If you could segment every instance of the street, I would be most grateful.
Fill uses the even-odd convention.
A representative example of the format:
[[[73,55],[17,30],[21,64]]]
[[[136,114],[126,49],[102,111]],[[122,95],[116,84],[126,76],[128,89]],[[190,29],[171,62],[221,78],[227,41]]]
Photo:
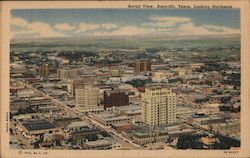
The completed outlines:
[[[40,93],[41,94],[45,97],[51,99],[53,103],[61,108],[72,116],[77,116],[84,120],[88,121],[89,124],[93,124],[98,127],[112,135],[115,139],[116,141],[122,145],[122,147],[126,147],[132,149],[139,149],[141,148],[140,145],[138,145],[134,143],[130,140],[124,137],[120,134],[116,132],[117,131],[111,129],[111,127],[106,127],[104,126],[92,119],[88,116],[84,114],[83,116],[80,112],[79,112],[69,107],[65,104],[43,92],[35,88],[30,85],[23,82],[23,84],[29,88],[30,88],[36,92]],[[114,134],[111,134],[112,133]]]

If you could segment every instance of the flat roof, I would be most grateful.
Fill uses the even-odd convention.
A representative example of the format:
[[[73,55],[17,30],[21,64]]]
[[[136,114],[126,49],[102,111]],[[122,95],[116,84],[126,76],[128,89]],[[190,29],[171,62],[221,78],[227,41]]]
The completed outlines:
[[[142,111],[140,106],[136,105],[127,105],[129,106],[125,106],[115,107],[115,108],[124,112],[127,114],[140,114]]]
[[[187,129],[178,130],[170,131],[169,130],[168,134],[178,134],[191,132],[195,132],[195,130],[187,128]]]
[[[211,120],[224,119],[223,117],[219,116],[213,116],[211,117],[204,117],[194,118],[195,120],[204,121]]]
[[[112,123],[113,126],[125,126],[129,124],[123,122],[121,123]]]
[[[30,131],[43,130],[56,128],[53,124],[47,121],[42,120],[40,121],[31,121],[23,123],[22,124],[26,129]]]
[[[129,115],[132,115],[135,114],[133,115],[137,114],[141,114],[142,112],[142,110],[131,110],[129,111],[125,111],[125,113]]]
[[[160,89],[167,88],[167,85],[165,84],[146,84],[145,87],[145,89],[149,89],[153,90]]]
[[[157,131],[150,131],[152,132],[148,131],[146,132],[135,132],[134,135],[135,137],[142,138],[153,136],[163,136],[168,134],[167,131],[161,131],[155,132]]]
[[[39,106],[38,109],[59,109],[59,107],[57,106]]]
[[[72,128],[77,127],[81,127],[85,126],[86,127],[90,125],[86,122],[84,121],[77,121],[75,122],[71,122],[71,123],[67,125],[67,127]]]
[[[138,105],[129,105],[125,106],[115,107],[117,109],[125,111],[136,110],[141,110],[141,107]]]
[[[112,145],[110,144],[112,143],[107,140],[95,140],[97,141],[93,141],[85,142],[86,145],[93,146],[97,146],[108,145]]]
[[[236,126],[241,124],[238,122],[229,122],[227,123],[221,123],[213,124],[213,126],[220,127],[227,127],[230,126],[228,127],[232,126]]]
[[[81,118],[80,117],[64,117],[60,118],[55,118],[54,120],[55,122],[60,121],[64,121],[62,122],[67,121],[77,120],[81,120]]]
[[[115,89],[111,89],[104,91],[108,94],[119,93],[123,93],[127,92],[123,89],[117,89],[119,88]]]
[[[129,119],[129,117],[125,116],[117,116],[112,113],[100,113],[98,114],[94,114],[94,116],[105,120],[106,121],[108,121],[120,119]]]

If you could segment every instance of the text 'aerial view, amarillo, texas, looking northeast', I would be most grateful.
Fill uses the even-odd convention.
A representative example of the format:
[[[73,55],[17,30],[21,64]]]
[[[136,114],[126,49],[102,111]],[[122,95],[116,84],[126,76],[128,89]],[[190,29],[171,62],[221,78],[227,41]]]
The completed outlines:
[[[186,10],[174,9],[93,9],[11,9],[10,71],[10,105],[9,143],[11,149],[111,150],[167,150],[202,149],[206,150],[221,149],[225,150],[240,149],[240,112],[241,106],[240,91],[241,77],[240,58],[240,9],[190,9]]]

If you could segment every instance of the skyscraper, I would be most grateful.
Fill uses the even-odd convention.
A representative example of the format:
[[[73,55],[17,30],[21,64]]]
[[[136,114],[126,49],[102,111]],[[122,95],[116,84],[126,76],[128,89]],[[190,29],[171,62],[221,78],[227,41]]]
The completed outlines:
[[[118,89],[114,90],[109,90],[104,92],[104,98],[103,102],[105,110],[107,108],[109,108],[115,106],[122,106],[129,105],[129,98],[128,94],[125,91]]]
[[[135,60],[133,64],[134,69],[136,73],[148,71],[151,71],[151,60],[149,59],[137,59],[139,60]]]
[[[43,64],[43,65],[39,67],[39,76],[42,77],[47,77],[49,74],[49,69],[48,64]]]
[[[142,96],[141,102],[142,108],[142,120],[147,124],[151,126],[153,126],[163,124],[171,124],[175,122],[176,122],[176,94],[166,87],[161,85],[149,85],[151,86],[146,86],[145,91],[145,92]]]
[[[91,76],[81,76],[81,78],[72,79],[68,80],[68,91],[69,93],[74,95],[75,97],[75,89],[78,89],[76,88],[81,89],[79,88],[84,87],[84,85],[93,84],[94,80]]]
[[[85,86],[83,85],[92,85],[93,83],[94,82],[92,77],[90,76],[81,76],[83,77],[74,80],[73,83],[73,91],[75,96],[75,89],[80,88]]]
[[[99,102],[99,89],[91,84],[87,84],[79,87],[76,87],[75,92],[75,96],[76,108],[80,111],[84,112],[93,111],[98,111],[102,109],[102,107],[98,106]]]
[[[58,72],[58,75],[60,79],[73,79],[78,77],[77,71],[79,70],[77,69],[72,69],[67,67],[65,68],[59,68],[57,72]]]

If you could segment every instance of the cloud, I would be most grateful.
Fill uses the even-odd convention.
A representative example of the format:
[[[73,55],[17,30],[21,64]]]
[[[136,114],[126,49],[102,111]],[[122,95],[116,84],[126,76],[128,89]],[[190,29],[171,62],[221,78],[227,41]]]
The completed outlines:
[[[31,37],[29,38],[40,37],[44,38],[57,37],[62,37],[67,36],[62,33],[55,31],[49,24],[40,22],[34,22],[30,23],[25,20],[26,19],[18,18],[12,18],[11,21],[11,25],[14,26],[14,29],[11,29],[11,38],[24,38]],[[21,29],[15,29],[16,25],[17,26],[21,27]]]
[[[79,28],[73,32],[76,33],[85,32],[89,30],[94,30],[99,28],[100,26],[100,25],[89,23],[80,23],[79,26]]]
[[[176,34],[183,35],[192,34],[196,35],[209,34],[219,35],[228,34],[239,34],[240,32],[240,30],[223,26],[213,25],[196,25],[193,23],[193,19],[185,17],[180,17],[162,16],[152,16],[149,18],[152,22],[147,23],[143,23],[142,26],[150,27],[155,29],[158,32],[167,34]]]
[[[157,28],[156,31],[161,32],[173,32],[177,30],[173,28],[172,28]]]
[[[178,29],[180,34],[197,34],[195,35],[200,34],[198,35],[207,34],[219,35],[234,34],[239,34],[240,32],[240,30],[227,27],[223,26],[213,25],[203,25],[195,26],[191,21],[190,23],[182,24]]]
[[[226,34],[240,34],[241,33],[239,29],[235,29],[231,28],[223,27],[223,33]]]
[[[149,34],[153,32],[154,30],[146,28],[139,27],[135,26],[123,26],[125,27],[120,27],[120,28],[114,31],[110,32],[94,32],[93,35],[100,36],[120,36],[127,35],[125,36],[134,35],[140,35]]]
[[[122,27],[117,30],[114,31],[110,33],[113,35],[134,35],[147,34],[151,32],[151,30],[146,28],[144,28],[133,26],[124,26],[126,27]]]
[[[154,22],[150,23],[145,23],[141,25],[148,26],[164,27],[172,27],[176,25],[178,23],[184,23],[191,22],[192,20],[191,18],[183,17],[169,17],[163,16],[165,17],[159,16],[154,16],[150,17],[150,20]]]
[[[131,26],[127,26],[121,27],[113,31],[102,31],[104,32],[98,31],[93,33],[93,35],[98,36],[123,36],[138,35],[153,34],[157,34],[176,35],[220,35],[235,34],[239,34],[240,32],[239,30],[230,28],[224,26],[210,25],[196,25],[191,22],[187,22],[189,23],[184,23],[176,27],[159,27],[153,28],[143,27]]]
[[[110,30],[111,29],[117,28],[117,25],[115,24],[110,23],[106,23],[101,25],[104,29]]]
[[[150,19],[158,21],[166,21],[181,22],[188,22],[192,20],[191,18],[183,17],[176,17],[162,16],[151,16]]]
[[[54,26],[57,30],[64,31],[69,31],[74,29],[76,27],[69,25],[71,24],[65,23],[60,23],[62,24],[57,24]]]
[[[148,23],[138,24],[141,26],[136,26],[132,25],[128,26],[118,26],[117,24],[109,23],[96,24],[94,23],[87,23],[81,22],[78,26],[67,23],[59,23],[52,26],[46,23],[40,22],[28,22],[27,20],[20,18],[11,18],[11,38],[23,38],[42,37],[46,38],[55,37],[64,37],[68,35],[73,36],[77,35],[77,33],[86,32],[86,35],[103,36],[122,36],[139,35],[154,34],[177,35],[200,35],[207,34],[212,35],[237,34],[241,33],[239,29],[232,28],[224,26],[212,25],[197,25],[193,22],[191,18],[183,17],[157,16],[151,16]],[[64,31],[68,31],[66,35]]]
[[[17,26],[24,27],[28,25],[28,22],[25,20],[21,18],[12,18],[11,21],[11,25]]]
[[[154,22],[144,23],[141,25],[149,27],[153,27],[155,28],[157,32],[172,34],[176,34],[183,35],[192,34],[196,35],[209,34],[219,35],[228,34],[238,34],[241,32],[237,29],[235,29],[223,26],[213,25],[196,25],[193,23],[193,19],[185,17],[179,17],[161,16],[151,16],[149,19]]]
[[[57,32],[48,24],[40,22],[32,22],[34,23],[30,23],[27,27],[27,28],[32,30],[36,32],[40,37],[64,37],[65,35],[61,33]]]
[[[231,28],[223,26],[211,25],[203,25],[201,26],[211,31],[220,33],[225,34],[239,34],[240,32],[240,30],[238,29]]]
[[[38,33],[32,30],[21,30],[19,31],[11,31],[10,33],[11,39],[16,38],[29,38],[32,37],[30,38],[39,37],[37,34]]]
[[[89,31],[98,29],[102,28],[106,30],[109,30],[117,28],[117,25],[116,24],[108,23],[101,24],[87,23],[80,23],[78,29],[73,32],[75,33],[79,33]]]
[[[201,26],[196,26],[192,23],[191,22],[189,23],[180,25],[179,29],[179,33],[182,34],[208,34],[211,32],[209,31],[205,28]]]

